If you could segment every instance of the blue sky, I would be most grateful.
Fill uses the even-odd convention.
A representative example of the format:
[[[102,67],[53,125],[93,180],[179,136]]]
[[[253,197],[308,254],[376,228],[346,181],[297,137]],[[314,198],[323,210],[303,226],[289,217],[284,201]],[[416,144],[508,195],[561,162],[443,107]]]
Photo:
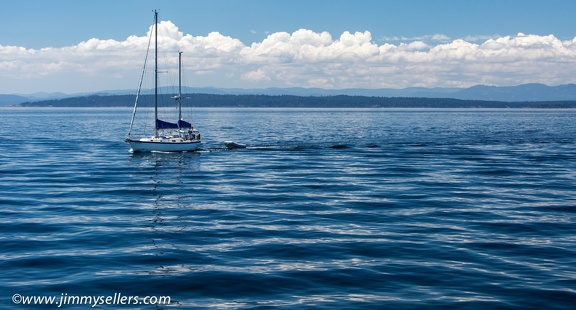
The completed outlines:
[[[186,51],[204,51],[192,54],[190,61],[207,62],[206,57],[217,57],[219,61],[191,67],[194,86],[259,88],[272,87],[374,88],[435,87],[464,87],[477,84],[514,85],[529,82],[552,84],[576,83],[576,77],[565,68],[570,67],[576,73],[576,17],[576,1],[572,0],[354,0],[243,0],[168,0],[110,0],[88,1],[66,0],[2,0],[0,48],[0,93],[29,93],[37,91],[75,92],[131,88],[137,83],[139,66],[132,64],[142,53],[138,48],[125,42],[130,36],[145,37],[152,20],[152,10],[158,9],[161,21],[171,21],[165,33],[183,34],[170,46]],[[126,59],[126,67],[114,71],[114,66],[104,69],[89,68],[87,63],[98,63],[87,55],[98,53],[100,58],[110,57],[115,61],[128,56],[136,59]],[[111,40],[119,44],[91,44],[96,50],[71,50],[94,38],[102,41]],[[351,34],[354,44],[343,46],[345,32]],[[125,56],[117,54],[118,45],[127,48]],[[530,55],[518,47],[531,45]],[[563,72],[540,74],[542,70],[557,71],[564,68]],[[521,69],[544,62],[544,67]],[[497,40],[501,50],[494,51],[496,44]],[[207,53],[215,47],[219,53]],[[503,65],[512,61],[512,68]],[[311,45],[315,51],[306,52]],[[221,35],[209,38],[210,33]],[[331,36],[320,38],[323,33]],[[221,46],[231,47],[222,51]],[[453,51],[446,57],[446,50]],[[70,57],[79,58],[75,63]]]

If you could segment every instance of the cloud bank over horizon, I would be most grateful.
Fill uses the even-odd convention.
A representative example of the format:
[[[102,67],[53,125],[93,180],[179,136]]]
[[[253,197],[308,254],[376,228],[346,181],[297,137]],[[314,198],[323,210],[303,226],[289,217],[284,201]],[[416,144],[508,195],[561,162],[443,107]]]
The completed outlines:
[[[482,41],[475,41],[469,38],[455,39],[439,34],[422,36],[406,42],[376,44],[369,31],[357,32],[344,32],[335,38],[329,33],[302,29],[292,32],[278,32],[269,34],[264,40],[246,45],[238,39],[215,32],[200,37],[182,33],[170,20],[159,23],[159,47],[169,69],[177,66],[176,51],[183,51],[188,86],[199,87],[244,88],[297,87],[334,89],[353,88],[467,87],[479,84],[501,86],[508,86],[529,83],[541,83],[549,85],[576,83],[576,38],[562,41],[553,35],[542,36],[520,33],[516,35],[492,37]],[[73,46],[32,49],[14,46],[0,46],[0,93],[66,92],[70,93],[91,91],[136,88],[149,40],[149,35],[133,35],[121,41],[92,38]]]

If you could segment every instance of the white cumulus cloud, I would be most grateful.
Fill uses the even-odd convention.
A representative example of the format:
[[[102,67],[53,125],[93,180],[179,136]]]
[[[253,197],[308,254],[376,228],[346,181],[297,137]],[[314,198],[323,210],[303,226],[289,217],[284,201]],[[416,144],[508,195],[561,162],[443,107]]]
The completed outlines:
[[[331,33],[301,29],[291,33],[283,32],[271,33],[264,40],[247,45],[237,39],[215,32],[202,36],[186,34],[170,21],[162,21],[159,26],[159,45],[169,68],[176,67],[176,51],[183,51],[189,86],[239,87],[252,88],[279,87],[368,88],[439,87],[465,87],[477,84],[502,85],[514,85],[537,82],[551,85],[576,83],[576,76],[573,69],[576,65],[576,38],[565,42],[552,35],[542,36],[519,33],[513,36],[486,37],[483,41],[468,39],[451,39],[444,35],[423,36],[394,44],[390,43],[376,44],[369,31],[359,32],[345,32],[334,37]],[[92,38],[71,47],[32,49],[14,46],[0,46],[0,93],[27,93],[35,91],[54,91],[75,92],[135,88],[149,40],[150,28],[148,34],[140,36],[134,35],[121,41]]]

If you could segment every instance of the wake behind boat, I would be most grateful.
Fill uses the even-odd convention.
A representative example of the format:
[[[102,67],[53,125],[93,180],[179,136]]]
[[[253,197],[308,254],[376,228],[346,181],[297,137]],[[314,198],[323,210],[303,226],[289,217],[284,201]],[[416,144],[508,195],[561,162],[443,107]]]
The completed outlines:
[[[141,90],[142,83],[141,79],[137,94],[129,131],[125,141],[130,145],[132,152],[150,151],[173,152],[194,151],[198,149],[201,143],[200,136],[200,132],[194,128],[192,124],[182,119],[182,96],[181,91],[182,69],[182,60],[181,58],[182,52],[179,52],[178,63],[179,61],[179,86],[178,95],[172,98],[176,100],[178,108],[178,117],[176,122],[170,122],[159,119],[158,112],[158,14],[155,10],[154,14],[155,46],[155,62],[154,79],[155,83],[154,104],[154,135],[150,137],[133,137],[132,133],[138,102],[139,95]],[[143,78],[146,67],[146,59],[142,76]]]

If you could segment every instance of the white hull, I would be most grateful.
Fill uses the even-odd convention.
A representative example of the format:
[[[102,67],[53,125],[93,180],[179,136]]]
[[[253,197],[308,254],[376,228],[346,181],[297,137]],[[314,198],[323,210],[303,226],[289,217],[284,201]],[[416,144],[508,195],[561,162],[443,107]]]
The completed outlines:
[[[137,140],[127,139],[126,141],[128,142],[131,148],[132,152],[148,152],[152,151],[165,152],[174,152],[195,151],[200,147],[201,143],[199,140],[193,141],[179,141],[175,142],[167,141],[153,141],[149,139],[143,139]]]

